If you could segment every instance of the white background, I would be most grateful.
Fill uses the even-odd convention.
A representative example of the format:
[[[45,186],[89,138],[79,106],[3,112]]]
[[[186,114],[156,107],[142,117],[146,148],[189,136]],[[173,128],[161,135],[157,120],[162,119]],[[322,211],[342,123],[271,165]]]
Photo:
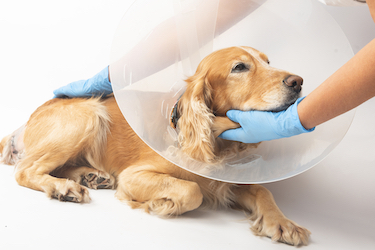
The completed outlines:
[[[164,219],[131,209],[114,198],[114,190],[90,191],[92,202],[84,205],[59,202],[47,199],[43,193],[18,186],[14,179],[14,170],[12,166],[0,165],[0,249],[210,249],[292,249],[288,245],[273,243],[268,239],[253,236],[242,212],[230,211],[194,211],[177,218]],[[25,1],[18,0],[8,1],[1,0],[0,5],[0,137],[5,136],[26,122],[30,114],[40,105],[52,97],[53,90],[72,81],[91,77],[107,65],[112,38],[118,23],[132,1],[107,0]],[[278,205],[287,216],[312,231],[311,244],[305,249],[375,249],[375,130],[375,100],[372,99],[358,108],[352,125],[343,141],[325,160],[310,170],[296,177],[283,181],[266,185],[273,193]],[[375,26],[366,7],[325,7],[342,27],[356,53],[375,36]]]

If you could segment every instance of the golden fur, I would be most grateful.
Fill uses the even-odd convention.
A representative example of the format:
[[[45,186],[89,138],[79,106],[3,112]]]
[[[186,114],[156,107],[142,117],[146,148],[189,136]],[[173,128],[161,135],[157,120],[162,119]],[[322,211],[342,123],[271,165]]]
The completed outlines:
[[[140,208],[158,215],[179,215],[202,206],[209,207],[230,207],[243,210],[250,214],[249,219],[253,221],[252,229],[255,234],[270,237],[274,240],[293,245],[307,244],[310,232],[285,217],[276,205],[271,193],[265,188],[259,185],[238,185],[212,180],[196,175],[174,165],[160,156],[147,146],[134,132],[127,123],[120,111],[113,96],[106,98],[96,98],[52,99],[37,109],[30,118],[24,131],[23,140],[24,146],[15,145],[14,138],[20,134],[16,133],[6,137],[0,143],[3,163],[16,164],[16,180],[20,185],[44,192],[50,197],[64,201],[85,202],[90,200],[88,191],[85,186],[92,188],[117,188],[116,197],[127,202],[134,208]],[[291,73],[270,67],[266,56],[257,50],[247,47],[232,47],[215,52],[205,58],[198,67],[196,74],[187,79],[187,88],[177,105],[180,118],[178,122],[180,146],[185,153],[195,159],[209,163],[219,162],[222,158],[221,152],[227,147],[240,144],[222,140],[216,137],[223,131],[239,126],[224,116],[228,109],[252,110],[276,110],[285,108],[297,99],[300,91],[294,91],[286,86],[284,81]]]

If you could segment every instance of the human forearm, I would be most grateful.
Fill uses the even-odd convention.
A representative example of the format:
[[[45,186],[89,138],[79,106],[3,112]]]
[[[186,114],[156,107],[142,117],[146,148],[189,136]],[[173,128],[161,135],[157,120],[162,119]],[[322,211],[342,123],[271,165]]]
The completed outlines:
[[[312,128],[354,108],[371,98],[375,96],[375,72],[374,68],[375,62],[375,39],[374,39],[345,64],[304,99],[298,106],[298,112],[302,125],[307,129]]]

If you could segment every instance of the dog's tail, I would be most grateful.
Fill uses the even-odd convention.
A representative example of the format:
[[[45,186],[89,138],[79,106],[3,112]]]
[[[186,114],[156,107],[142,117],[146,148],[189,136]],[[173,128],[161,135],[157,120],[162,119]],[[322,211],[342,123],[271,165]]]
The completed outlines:
[[[1,140],[0,145],[0,163],[11,165],[15,164],[14,163],[12,155],[12,135],[8,135]]]
[[[25,124],[11,134],[3,138],[0,143],[0,163],[6,164],[9,165],[15,165],[18,161],[23,156],[24,150],[23,139],[23,135],[25,128]]]

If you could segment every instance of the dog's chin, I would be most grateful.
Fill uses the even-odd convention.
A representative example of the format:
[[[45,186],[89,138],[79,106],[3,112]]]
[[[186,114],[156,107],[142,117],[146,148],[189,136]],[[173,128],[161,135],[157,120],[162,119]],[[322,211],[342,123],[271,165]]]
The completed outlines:
[[[283,105],[279,107],[269,110],[267,111],[274,112],[278,112],[283,111],[290,107],[294,102],[292,103]]]
[[[276,112],[279,112],[285,110],[295,103],[299,97],[300,96],[298,96],[294,98],[275,108],[273,108],[266,111]]]

